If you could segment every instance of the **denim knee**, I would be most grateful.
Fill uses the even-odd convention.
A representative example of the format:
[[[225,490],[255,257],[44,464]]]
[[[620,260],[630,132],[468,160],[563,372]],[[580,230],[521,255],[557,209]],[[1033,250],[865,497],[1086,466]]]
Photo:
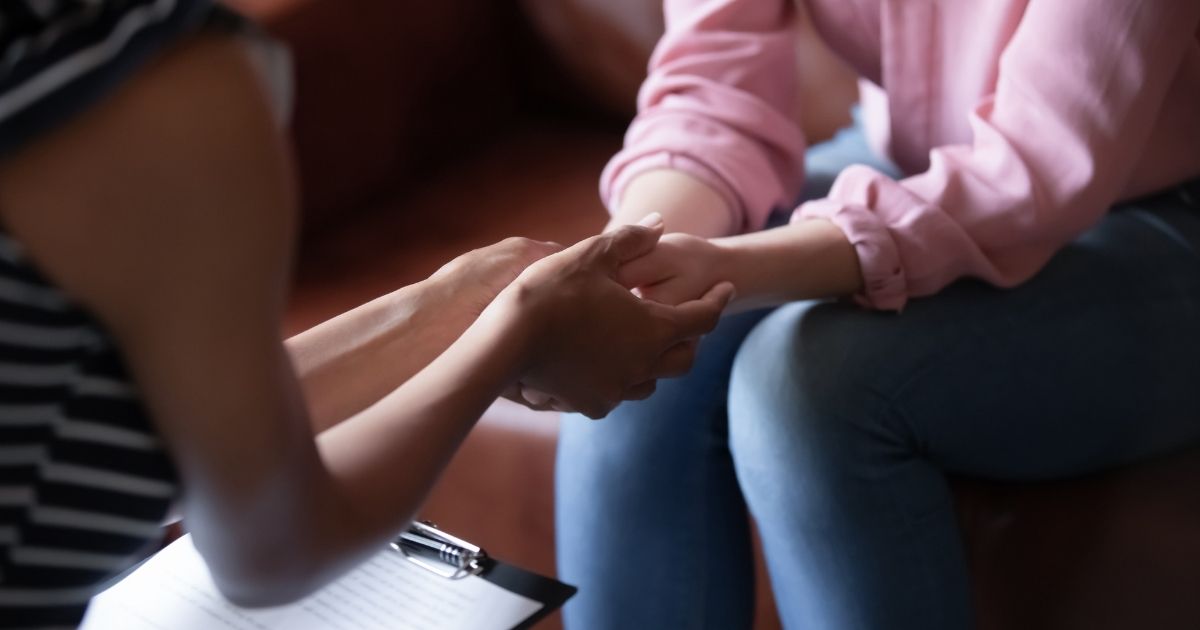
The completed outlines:
[[[780,308],[757,326],[745,341],[734,362],[729,398],[730,445],[742,485],[748,494],[781,492],[779,476],[801,471],[806,479],[869,475],[878,458],[903,447],[889,415],[889,405],[880,392],[881,363],[864,329],[853,321],[862,316],[851,307],[824,303],[797,303]]]

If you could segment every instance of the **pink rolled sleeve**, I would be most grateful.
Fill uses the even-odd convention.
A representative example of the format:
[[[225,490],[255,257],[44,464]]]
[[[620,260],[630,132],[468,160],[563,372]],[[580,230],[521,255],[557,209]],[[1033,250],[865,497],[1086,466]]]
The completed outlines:
[[[616,207],[629,180],[646,171],[670,167],[691,174],[712,186],[729,204],[733,231],[761,228],[772,209],[793,204],[802,183],[805,142],[797,124],[782,112],[791,112],[796,95],[794,45],[795,7],[787,0],[665,0],[667,31],[652,56],[649,75],[639,94],[639,113],[626,135],[625,148],[612,159],[601,176],[601,195],[609,209]]]
[[[1116,201],[1200,175],[1198,104],[1200,100],[1200,3],[1195,0],[1004,0],[983,4],[884,2],[877,0],[808,1],[816,21],[842,10],[882,22],[880,30],[847,28],[848,20],[823,20],[843,26],[826,34],[832,46],[861,59],[865,50],[882,56],[879,64],[865,63],[858,68],[888,91],[892,157],[917,174],[898,181],[861,165],[841,173],[827,198],[802,204],[793,220],[826,219],[841,227],[858,252],[865,288],[858,301],[877,309],[900,310],[909,298],[933,294],[960,277],[975,277],[1005,288],[1029,279],[1062,247],[1097,221]],[[804,138],[788,117],[795,92],[791,2],[783,0],[666,0],[668,31],[656,51],[624,149],[611,161],[602,178],[602,192],[611,208],[630,179],[647,170],[674,167],[706,181],[730,202],[734,230],[760,228],[770,210],[794,200],[802,180]]]
[[[933,294],[960,277],[971,276],[1005,288],[1019,284],[1039,271],[1054,253],[1095,222],[1131,187],[1131,175],[1147,154],[1146,146],[1167,94],[1188,54],[1195,54],[1200,4],[1194,0],[1031,0],[1000,59],[996,91],[969,112],[972,143],[934,148],[926,172],[898,181],[865,167],[850,167],[837,178],[828,198],[803,204],[794,219],[827,219],[841,227],[858,251],[866,288],[859,301],[874,308],[900,310],[908,298]]]

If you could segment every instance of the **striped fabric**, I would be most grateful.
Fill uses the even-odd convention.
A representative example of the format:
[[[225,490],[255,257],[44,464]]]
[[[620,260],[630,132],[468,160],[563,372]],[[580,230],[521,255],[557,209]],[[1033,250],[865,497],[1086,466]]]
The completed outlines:
[[[18,244],[0,231],[0,628],[76,627],[91,596],[100,585],[144,557],[162,534],[161,522],[177,490],[174,470],[151,426],[115,349],[95,321],[47,282],[24,260]]]
[[[214,6],[212,0],[0,0],[0,157],[90,107],[160,51],[183,36],[205,26],[241,27],[242,22],[230,12]]]

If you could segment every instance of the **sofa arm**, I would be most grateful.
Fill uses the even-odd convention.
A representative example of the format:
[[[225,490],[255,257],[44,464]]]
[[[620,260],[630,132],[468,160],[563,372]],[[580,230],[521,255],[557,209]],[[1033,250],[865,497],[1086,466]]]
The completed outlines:
[[[305,211],[305,232],[309,235],[453,158],[463,145],[491,134],[511,117],[516,105],[511,52],[505,41],[516,12],[512,3],[463,0],[420,2],[413,0],[227,0],[229,5],[255,19],[290,47],[295,65],[296,98],[292,129]]]

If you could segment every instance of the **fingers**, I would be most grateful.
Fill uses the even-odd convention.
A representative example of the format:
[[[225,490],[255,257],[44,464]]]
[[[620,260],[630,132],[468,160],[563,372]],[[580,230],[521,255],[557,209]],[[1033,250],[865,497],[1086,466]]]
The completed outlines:
[[[670,306],[676,306],[696,298],[700,291],[681,278],[674,278],[651,286],[643,286],[634,290],[635,294],[643,299]]]
[[[520,261],[526,266],[562,250],[563,246],[555,242],[545,241],[539,241],[523,237],[509,237],[494,245],[475,251],[499,251],[502,255],[509,255]]]
[[[614,271],[624,263],[652,252],[663,232],[663,221],[660,215],[655,213],[648,216],[639,224],[623,226],[597,237],[600,243],[600,258]]]
[[[527,402],[529,406],[537,408],[553,408],[554,398],[548,394],[526,386],[520,385],[520,392],[523,399]]]
[[[717,324],[722,312],[734,297],[735,291],[733,284],[729,282],[721,282],[709,289],[701,298],[683,303],[671,309],[676,327],[675,340],[681,340],[699,337],[711,331]]]
[[[506,399],[519,404],[535,411],[549,411],[555,409],[554,405],[555,401],[551,398],[533,390],[529,390],[525,388],[519,383],[515,383],[506,388],[502,393],[502,397]],[[531,401],[528,392],[535,392],[532,397],[535,401]]]
[[[669,265],[667,260],[660,254],[661,248],[623,264],[618,269],[616,279],[623,286],[628,289],[651,286],[667,280],[674,275],[673,265]]]
[[[632,401],[643,400],[650,397],[656,391],[657,381],[651,380],[631,387],[624,392],[623,399]]]
[[[689,371],[694,361],[699,340],[698,338],[692,338],[678,343],[666,350],[659,358],[651,370],[651,376],[656,379],[663,378],[669,378],[683,375]]]

